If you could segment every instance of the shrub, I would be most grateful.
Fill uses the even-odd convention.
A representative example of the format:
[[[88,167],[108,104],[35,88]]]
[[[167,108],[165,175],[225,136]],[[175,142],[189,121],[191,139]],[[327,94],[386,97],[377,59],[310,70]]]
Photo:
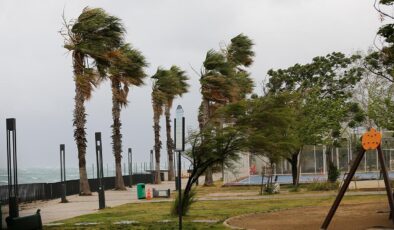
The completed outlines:
[[[340,175],[340,172],[336,166],[331,162],[329,162],[328,177],[328,181],[332,182],[336,182]]]
[[[318,181],[314,181],[307,186],[307,190],[310,191],[327,191],[334,190],[338,189],[339,185],[339,183],[337,182],[332,182]]]
[[[299,186],[292,186],[289,188],[289,192],[299,192],[300,190]]]
[[[185,216],[188,212],[190,208],[191,205],[196,201],[195,196],[196,198],[196,193],[195,189],[192,189],[188,195],[188,196],[185,197],[183,192],[182,194],[182,216]],[[177,195],[174,202],[173,201],[173,205],[171,208],[171,214],[174,215],[178,215],[178,210],[179,198],[178,193]]]

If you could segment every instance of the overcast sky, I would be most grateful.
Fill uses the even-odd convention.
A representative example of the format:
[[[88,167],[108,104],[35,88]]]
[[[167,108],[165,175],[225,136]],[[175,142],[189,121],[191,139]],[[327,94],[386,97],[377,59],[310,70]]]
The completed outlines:
[[[269,68],[284,68],[297,63],[304,63],[316,56],[338,51],[348,54],[371,47],[377,30],[380,25],[378,14],[373,10],[373,0],[199,0],[189,1],[185,0],[97,1],[31,0],[27,1],[7,0],[0,0],[0,167],[6,167],[5,119],[11,117],[17,118],[18,158],[19,168],[38,167],[59,167],[59,144],[66,143],[66,160],[68,167],[78,167],[76,147],[73,137],[72,118],[74,90],[71,56],[62,46],[64,41],[58,32],[62,26],[62,12],[69,19],[77,18],[85,6],[104,8],[108,13],[121,18],[127,30],[127,41],[131,43],[143,53],[150,64],[146,71],[150,77],[159,66],[167,68],[175,64],[186,70],[190,77],[191,90],[184,97],[175,101],[172,112],[174,116],[176,105],[181,104],[184,108],[188,128],[197,128],[197,110],[201,99],[198,78],[191,66],[199,71],[206,53],[211,48],[217,49],[220,45],[228,43],[231,38],[243,32],[254,41],[256,56],[254,63],[250,70],[256,86],[255,92],[261,93],[261,84]],[[132,146],[136,161],[148,161],[149,151],[153,145],[152,110],[150,94],[151,90],[151,82],[148,78],[144,87],[132,89],[129,95],[130,105],[121,113],[124,150]],[[88,115],[87,128],[88,140],[87,165],[95,163],[94,132],[102,131],[104,163],[113,164],[114,160],[111,150],[111,94],[110,85],[106,82],[96,89],[91,100],[86,105]],[[162,137],[164,137],[164,118],[162,124]],[[164,162],[166,153],[163,148],[162,153]],[[165,147],[165,139],[161,138]]]

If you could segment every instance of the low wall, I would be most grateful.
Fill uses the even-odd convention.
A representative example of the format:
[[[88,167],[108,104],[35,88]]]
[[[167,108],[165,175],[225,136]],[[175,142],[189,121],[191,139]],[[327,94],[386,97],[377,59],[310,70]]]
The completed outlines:
[[[19,202],[29,202],[37,200],[44,200],[60,198],[61,196],[61,182],[56,182],[54,183],[42,183],[24,184],[20,184],[18,189],[19,191]],[[154,183],[154,176],[151,174],[132,174],[132,184],[134,185],[138,183]],[[66,187],[67,195],[79,194],[79,180],[67,180],[66,183]],[[8,204],[8,186],[3,184],[0,188],[0,204]],[[103,177],[104,189],[115,189],[115,177]],[[95,193],[98,189],[98,179],[89,179],[90,190]],[[130,176],[123,176],[125,186],[130,186]]]

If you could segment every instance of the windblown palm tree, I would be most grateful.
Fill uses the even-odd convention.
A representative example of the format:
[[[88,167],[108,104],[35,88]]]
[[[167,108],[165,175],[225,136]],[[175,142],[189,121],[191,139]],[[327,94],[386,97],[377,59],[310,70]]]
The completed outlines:
[[[170,111],[172,107],[174,99],[178,96],[182,96],[183,94],[188,92],[189,85],[187,82],[188,78],[185,74],[185,71],[182,71],[178,66],[172,66],[169,71],[168,75],[170,84],[166,86],[162,86],[164,93],[165,91],[166,101],[164,106],[165,108],[166,132],[167,140],[167,145],[168,161],[169,167],[168,176],[169,180],[175,180],[174,169],[174,145],[173,140],[171,136],[172,129],[171,128],[171,115]]]
[[[243,99],[253,91],[253,82],[245,68],[250,66],[253,62],[254,53],[252,50],[253,42],[246,36],[241,34],[231,39],[231,44],[219,52],[212,50],[208,51],[204,62],[200,80],[202,97],[202,101],[199,109],[199,113],[198,117],[200,129],[203,129],[208,122],[216,122],[222,125],[223,121],[216,121],[212,119],[214,112],[220,107],[229,103],[233,103]],[[204,185],[212,185],[213,183],[212,168],[208,168],[206,172]]]
[[[161,114],[163,113],[163,107],[164,107],[166,122],[167,150],[168,155],[169,171],[169,175],[168,173],[169,180],[174,180],[174,152],[173,154],[174,144],[171,135],[171,121],[170,117],[171,115],[170,111],[173,105],[173,101],[177,96],[181,96],[188,91],[189,86],[187,82],[188,78],[185,74],[185,72],[178,67],[174,65],[168,70],[163,69],[159,68],[154,76],[151,78],[154,79],[154,88],[152,94],[152,100],[153,104],[154,114],[155,147],[156,169],[156,174],[159,169],[160,161],[160,155],[161,143],[159,133],[160,127],[159,123]]]
[[[79,164],[80,182],[80,195],[91,195],[91,193],[87,177],[85,156],[87,144],[85,128],[86,120],[85,101],[89,99],[94,88],[98,83],[98,79],[106,74],[110,63],[107,57],[108,53],[120,47],[123,42],[124,27],[118,18],[107,14],[103,9],[97,8],[85,8],[77,20],[68,23],[65,21],[63,30],[61,32],[65,40],[65,48],[72,52],[74,79],[76,88],[74,97],[75,103],[73,124],[74,128],[74,138],[77,144]]]
[[[128,102],[127,98],[130,86],[139,86],[143,85],[143,80],[146,76],[143,69],[147,64],[143,55],[137,50],[131,48],[129,44],[122,45],[122,47],[108,55],[111,61],[111,66],[109,70],[109,79],[111,80],[112,92],[112,100],[113,104],[112,113],[113,118],[112,133],[112,139],[113,151],[115,158],[116,171],[115,184],[115,189],[120,190],[125,190],[124,181],[123,182],[121,163],[122,144],[121,123],[120,118],[121,108],[127,106]]]
[[[155,163],[155,179],[154,183],[157,184],[161,183],[160,172],[160,154],[162,143],[160,139],[160,128],[161,130],[160,122],[160,118],[163,113],[163,107],[166,101],[165,93],[160,89],[160,78],[167,73],[159,68],[154,76],[152,76],[153,82],[152,92],[151,97],[152,95],[153,118],[154,139]]]

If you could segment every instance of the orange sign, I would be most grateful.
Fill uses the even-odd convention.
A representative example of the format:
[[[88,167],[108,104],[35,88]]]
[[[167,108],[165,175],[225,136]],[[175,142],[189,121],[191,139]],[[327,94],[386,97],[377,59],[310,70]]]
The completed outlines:
[[[362,145],[365,150],[371,150],[375,149],[380,145],[382,137],[381,133],[376,131],[374,128],[372,128],[362,136]]]

